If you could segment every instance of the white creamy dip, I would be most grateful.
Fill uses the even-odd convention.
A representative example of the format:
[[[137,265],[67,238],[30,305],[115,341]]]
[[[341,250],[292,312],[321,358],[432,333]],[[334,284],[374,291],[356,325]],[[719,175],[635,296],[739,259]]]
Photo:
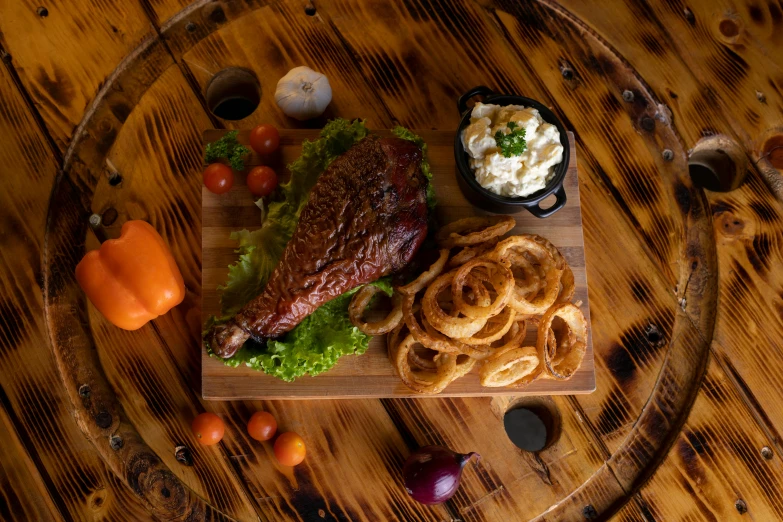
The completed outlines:
[[[529,195],[544,188],[554,175],[554,167],[563,160],[563,146],[560,141],[560,134],[557,128],[543,120],[536,109],[517,105],[502,106],[491,104],[476,103],[471,114],[471,122],[464,130],[461,138],[465,150],[470,157],[469,162],[479,184],[490,191],[503,196],[516,197]],[[504,157],[495,139],[495,135],[498,130],[505,134],[509,133],[508,123],[514,121],[517,127],[525,129],[526,150],[520,155]]]

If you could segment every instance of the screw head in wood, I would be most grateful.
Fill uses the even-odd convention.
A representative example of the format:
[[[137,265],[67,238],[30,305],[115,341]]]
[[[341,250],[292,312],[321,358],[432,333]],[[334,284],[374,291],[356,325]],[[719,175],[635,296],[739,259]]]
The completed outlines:
[[[92,214],[89,218],[89,222],[91,226],[96,227],[101,225],[102,217],[98,214]]]
[[[691,25],[695,25],[695,16],[691,10],[687,7],[685,7],[683,13],[686,19]]]
[[[766,103],[766,98],[765,94],[759,91],[756,91],[755,93],[757,100],[761,103]]]
[[[622,97],[624,101],[629,103],[634,101],[634,94],[631,90],[626,90],[622,92]]]
[[[80,386],[78,391],[79,395],[83,398],[89,398],[91,394],[91,390],[89,386],[85,384]]]
[[[191,33],[195,32],[197,28],[196,24],[192,22],[188,22],[185,27],[186,31]]]
[[[739,514],[743,514],[747,513],[748,510],[746,502],[742,499],[737,499],[735,502],[735,507]]]
[[[669,149],[665,149],[662,153],[662,156],[665,161],[672,161],[674,157],[673,151]]]
[[[774,454],[772,450],[768,446],[764,446],[766,447],[761,448],[761,456],[767,460],[771,460],[773,458]]]
[[[193,464],[192,454],[190,450],[187,446],[182,445],[175,447],[175,457],[177,461],[184,465],[188,466],[192,466]]]
[[[645,130],[650,132],[654,130],[655,128],[655,124],[654,119],[648,116],[644,116],[641,120],[641,127]]]
[[[597,518],[598,518],[598,514],[595,508],[591,505],[588,505],[583,508],[583,515],[585,519],[589,520],[593,520]]]
[[[111,437],[110,438],[110,447],[115,451],[121,449],[123,445],[123,441],[121,437],[115,435]]]
[[[645,334],[647,339],[652,345],[658,347],[665,343],[664,337],[660,329],[656,325],[651,323],[652,324],[648,324],[645,330]]]

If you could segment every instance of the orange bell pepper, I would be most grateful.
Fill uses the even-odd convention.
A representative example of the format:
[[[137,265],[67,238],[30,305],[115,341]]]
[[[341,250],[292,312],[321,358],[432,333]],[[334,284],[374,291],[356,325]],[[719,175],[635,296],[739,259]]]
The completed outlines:
[[[79,284],[95,307],[114,325],[127,330],[135,330],[181,303],[185,295],[184,280],[169,249],[157,231],[145,221],[133,220],[123,224],[119,238],[105,241],[99,249],[87,253],[77,266],[75,274]]]

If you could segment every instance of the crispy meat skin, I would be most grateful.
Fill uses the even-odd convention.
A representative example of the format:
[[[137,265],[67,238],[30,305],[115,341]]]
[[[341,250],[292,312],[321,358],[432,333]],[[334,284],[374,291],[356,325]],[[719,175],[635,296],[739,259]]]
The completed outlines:
[[[302,213],[294,233],[263,292],[249,303],[229,322],[214,329],[209,338],[213,351],[223,358],[231,357],[250,336],[260,340],[277,337],[292,329],[321,305],[359,285],[370,282],[401,269],[411,260],[427,234],[426,180],[419,169],[423,154],[414,143],[396,138],[381,138],[371,135],[359,142],[331,164],[318,180]]]

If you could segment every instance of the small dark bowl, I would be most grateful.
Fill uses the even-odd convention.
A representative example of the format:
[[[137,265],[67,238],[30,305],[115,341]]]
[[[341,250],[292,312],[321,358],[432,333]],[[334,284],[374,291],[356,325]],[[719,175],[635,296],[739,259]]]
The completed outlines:
[[[457,106],[462,116],[455,139],[455,157],[457,168],[457,182],[463,194],[471,204],[489,212],[504,214],[518,213],[522,207],[538,218],[545,218],[552,215],[566,204],[567,199],[563,185],[570,158],[570,150],[565,127],[553,112],[538,101],[521,96],[497,94],[487,87],[481,86],[469,90],[458,99]],[[482,187],[477,181],[468,161],[469,157],[462,144],[461,136],[463,131],[470,123],[470,110],[467,105],[468,100],[477,95],[484,95],[483,103],[489,103],[503,106],[508,105],[520,105],[537,109],[543,120],[555,126],[559,131],[561,143],[564,149],[562,161],[554,167],[554,175],[544,189],[525,197],[507,197],[496,194]],[[540,202],[552,194],[556,195],[556,202],[551,207],[543,209],[539,206]]]

